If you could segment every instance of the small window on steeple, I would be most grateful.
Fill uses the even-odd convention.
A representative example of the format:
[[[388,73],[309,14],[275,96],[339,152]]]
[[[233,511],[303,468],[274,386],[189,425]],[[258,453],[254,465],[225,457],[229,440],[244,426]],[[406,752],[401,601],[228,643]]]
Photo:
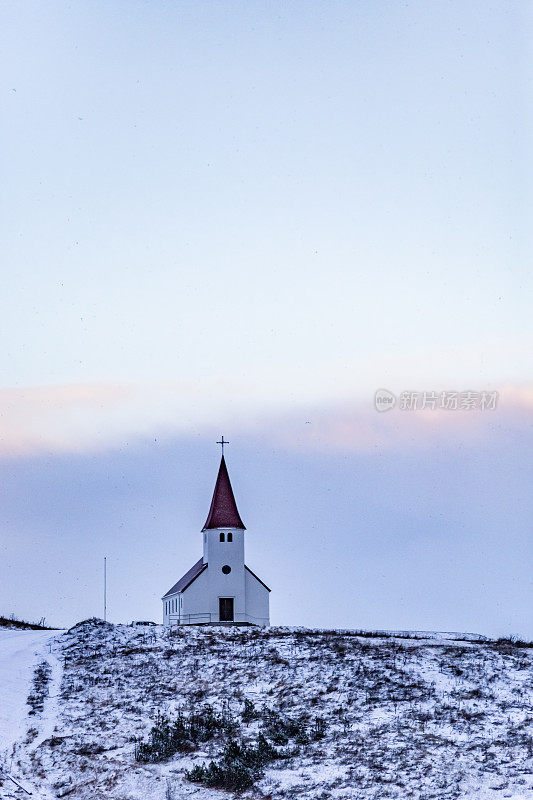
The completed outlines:
[[[228,532],[227,539],[228,542],[232,542],[232,533],[230,532]]]
[[[221,533],[220,534],[220,542],[224,542],[225,540],[225,536],[223,532]]]

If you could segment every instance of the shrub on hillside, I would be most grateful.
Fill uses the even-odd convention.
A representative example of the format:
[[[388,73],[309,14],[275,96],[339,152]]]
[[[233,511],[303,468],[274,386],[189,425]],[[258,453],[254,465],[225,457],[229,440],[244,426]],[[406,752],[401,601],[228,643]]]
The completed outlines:
[[[244,701],[244,709],[242,713],[241,718],[243,722],[247,723],[260,718],[261,714],[255,707],[253,703],[247,697]]]
[[[292,755],[277,751],[261,733],[255,745],[248,745],[231,740],[226,746],[218,762],[211,761],[208,765],[197,765],[185,775],[190,781],[200,783],[208,787],[224,789],[231,791],[242,791],[252,786],[254,782],[262,776],[264,766],[274,760]]]
[[[299,753],[298,747],[287,747],[278,750],[274,745],[288,745],[290,738],[297,744],[309,744],[311,737],[316,740],[325,736],[325,720],[316,717],[313,730],[309,732],[303,716],[296,719],[282,715],[272,709],[263,708],[261,715],[250,701],[245,701],[245,709],[242,715],[243,722],[247,722],[259,718],[263,720],[263,732],[259,734],[256,744],[248,744],[230,739],[217,761],[212,761],[207,765],[198,765],[185,773],[189,781],[200,783],[205,786],[233,791],[242,791],[252,786],[255,781],[262,777],[265,766],[275,760],[293,757]]]
[[[49,684],[51,677],[51,668],[47,661],[43,661],[36,668],[33,679],[33,687],[31,692],[26,701],[30,707],[29,715],[34,715],[43,711],[44,701],[49,693]]]
[[[135,757],[138,762],[155,763],[166,760],[178,752],[187,752],[193,750],[200,743],[206,742],[221,732],[231,736],[236,733],[238,727],[234,720],[227,716],[217,714],[211,706],[206,705],[197,712],[191,714],[187,717],[181,714],[172,720],[165,715],[159,715],[151,731],[147,742],[138,743],[135,750]]]
[[[295,739],[298,744],[305,744],[309,742],[309,735],[306,724],[302,717],[295,719],[287,716],[283,716],[271,709],[265,709],[264,714],[264,733],[271,738],[272,742],[277,745],[286,745],[290,739]]]

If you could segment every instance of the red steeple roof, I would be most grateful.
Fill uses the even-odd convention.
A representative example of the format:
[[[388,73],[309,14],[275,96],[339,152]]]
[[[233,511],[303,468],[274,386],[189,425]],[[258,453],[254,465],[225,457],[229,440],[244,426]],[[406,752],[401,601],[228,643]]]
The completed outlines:
[[[203,529],[204,530],[224,527],[245,529],[239,514],[230,481],[223,454],[220,466],[208,517]]]

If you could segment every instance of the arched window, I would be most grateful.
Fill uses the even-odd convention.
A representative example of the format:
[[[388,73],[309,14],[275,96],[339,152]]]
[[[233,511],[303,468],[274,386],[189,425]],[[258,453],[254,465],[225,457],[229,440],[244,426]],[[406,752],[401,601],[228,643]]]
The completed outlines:
[[[232,542],[232,533],[230,532],[229,531],[227,541],[230,542]]]
[[[220,542],[224,542],[225,540],[225,536],[223,532],[221,533],[220,534]]]

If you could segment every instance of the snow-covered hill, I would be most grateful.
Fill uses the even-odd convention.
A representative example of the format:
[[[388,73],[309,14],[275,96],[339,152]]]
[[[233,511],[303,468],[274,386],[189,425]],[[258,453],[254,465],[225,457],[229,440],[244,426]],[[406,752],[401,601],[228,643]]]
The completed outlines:
[[[243,792],[244,797],[264,798],[363,799],[391,798],[495,800],[533,798],[533,651],[504,643],[442,639],[368,638],[344,632],[278,628],[183,628],[170,633],[160,627],[137,629],[89,620],[54,638],[51,652],[45,659],[58,659],[48,672],[44,666],[34,687],[28,730],[18,743],[12,765],[21,781],[28,780],[42,798],[115,798],[119,800],[169,800],[188,797],[211,800],[232,794],[187,780],[183,771],[199,764],[219,763],[230,738],[255,754],[260,733],[282,758],[267,760],[253,772],[254,784]],[[204,713],[207,704],[220,724],[210,736],[183,740],[181,749],[164,762],[146,763],[136,760],[139,742],[150,743],[150,731],[162,714],[188,725],[192,716]],[[23,791],[3,779],[0,797],[23,797]],[[57,663],[62,664],[63,676],[57,676]]]

